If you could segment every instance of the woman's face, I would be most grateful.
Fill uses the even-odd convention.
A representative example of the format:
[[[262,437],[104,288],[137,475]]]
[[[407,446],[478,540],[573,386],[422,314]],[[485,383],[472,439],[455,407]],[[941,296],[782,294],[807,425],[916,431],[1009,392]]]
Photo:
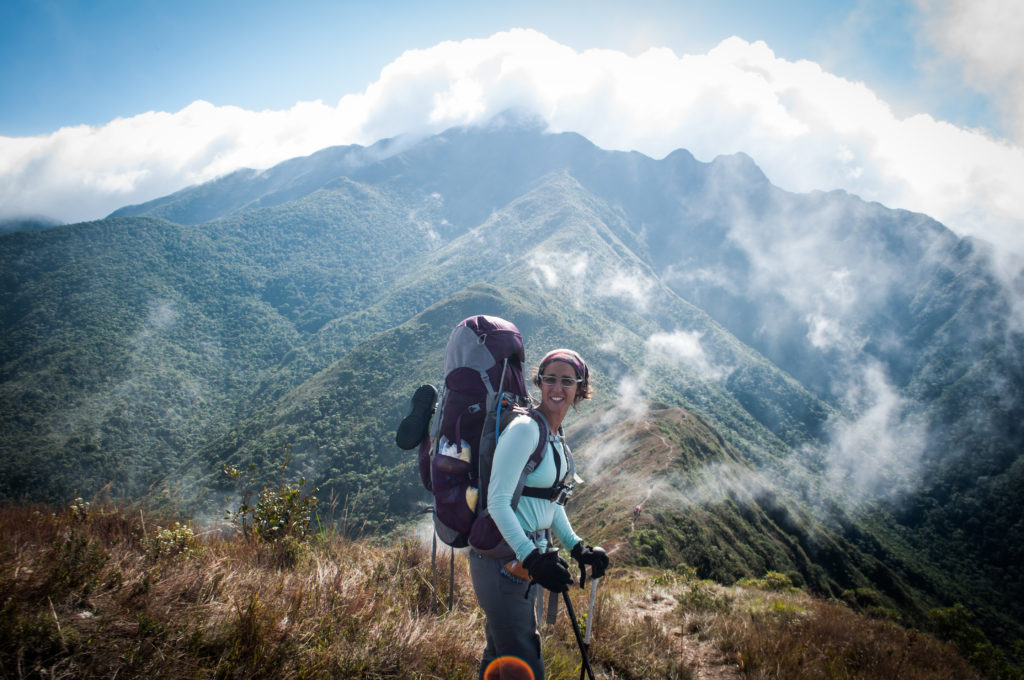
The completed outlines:
[[[566,413],[574,401],[578,387],[576,372],[569,364],[561,361],[551,361],[539,376],[541,395],[541,406],[554,413]],[[554,384],[546,384],[545,377],[550,381],[554,377]]]

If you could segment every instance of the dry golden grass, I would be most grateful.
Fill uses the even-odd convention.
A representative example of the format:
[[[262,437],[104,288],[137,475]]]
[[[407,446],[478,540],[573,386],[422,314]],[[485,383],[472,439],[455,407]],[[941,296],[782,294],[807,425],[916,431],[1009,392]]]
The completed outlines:
[[[294,568],[283,568],[278,546],[224,538],[194,539],[188,549],[163,554],[152,546],[161,532],[156,525],[144,525],[140,515],[106,508],[52,515],[41,509],[7,508],[0,515],[0,531],[5,536],[0,594],[4,606],[2,676],[7,677],[326,677],[466,677],[472,672],[481,643],[464,628],[475,623],[473,611],[441,617],[433,616],[429,555],[409,540],[384,548],[334,539],[307,546]],[[471,596],[460,592],[460,602],[470,602]]]
[[[483,615],[476,606],[464,558],[456,560],[454,611],[436,611],[429,548],[412,538],[395,539],[383,545],[325,536],[304,544],[250,543],[229,535],[197,535],[191,526],[147,517],[137,509],[78,505],[60,511],[22,506],[0,507],[0,677],[22,678],[473,678],[483,644]],[[798,593],[729,588],[653,570],[613,569],[600,589],[592,654],[599,678],[673,678],[715,680],[722,678],[905,678],[909,680],[974,677],[965,663],[946,645],[888,622],[866,619],[841,606]],[[556,626],[543,629],[548,678],[579,678],[579,651],[563,611]],[[575,588],[572,595],[578,616],[586,612],[586,593]],[[438,568],[439,588],[447,600],[447,560]]]
[[[979,677],[950,646],[886,620],[874,620],[854,613],[845,606],[834,602],[827,602],[800,594],[773,594],[768,598],[747,594],[740,598],[739,608],[742,613],[716,620],[715,633],[724,648],[735,649],[748,678],[788,678],[792,680],[874,678],[897,678],[901,680],[918,680],[942,678],[962,680]]]

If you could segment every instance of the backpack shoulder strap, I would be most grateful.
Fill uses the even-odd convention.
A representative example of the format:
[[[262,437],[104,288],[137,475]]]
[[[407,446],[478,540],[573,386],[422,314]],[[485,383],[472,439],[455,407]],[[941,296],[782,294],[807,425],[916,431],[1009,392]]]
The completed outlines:
[[[537,423],[539,431],[538,443],[528,460],[521,475],[512,499],[511,505],[514,511],[517,507],[522,495],[535,496],[535,492],[526,487],[526,477],[539,466],[543,459],[549,440],[550,431],[546,420],[543,415],[533,408],[525,409],[525,415],[529,416]],[[556,487],[561,477],[556,473]],[[551,490],[545,490],[548,496]]]
[[[518,410],[517,415],[527,415],[537,423],[539,430],[539,438],[537,446],[531,455],[528,461],[528,465],[533,464],[530,471],[532,472],[541,461],[543,457],[544,449],[548,441],[550,431],[546,420],[542,414],[535,409],[531,408],[522,408]]]

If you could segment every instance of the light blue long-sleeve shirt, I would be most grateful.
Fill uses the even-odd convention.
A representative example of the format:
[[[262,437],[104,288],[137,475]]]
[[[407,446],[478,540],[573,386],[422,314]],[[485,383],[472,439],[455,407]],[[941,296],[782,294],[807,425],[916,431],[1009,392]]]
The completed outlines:
[[[522,496],[515,511],[511,508],[511,502],[521,475],[540,438],[540,427],[529,415],[521,415],[511,421],[501,434],[494,452],[488,492],[488,509],[499,530],[520,561],[537,547],[543,551],[546,547],[546,541],[541,541],[541,545],[536,546],[526,533],[550,528],[562,546],[570,549],[582,540],[572,529],[563,506],[544,499]],[[526,479],[526,486],[549,488],[556,483],[555,455],[559,457],[561,474],[566,475],[568,464],[562,442],[550,442],[540,464]]]

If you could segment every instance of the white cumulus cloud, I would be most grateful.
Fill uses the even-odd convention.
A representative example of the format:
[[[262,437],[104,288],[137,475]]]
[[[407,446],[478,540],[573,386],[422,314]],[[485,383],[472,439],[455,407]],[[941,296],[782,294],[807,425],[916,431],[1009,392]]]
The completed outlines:
[[[965,81],[975,89],[993,97],[1001,109],[1017,142],[1024,140],[1024,41],[1020,40],[1024,32],[1024,14],[1019,3],[1012,0],[916,0],[925,21],[926,35],[942,54],[961,64]]]
[[[544,119],[552,131],[576,131],[604,148],[634,150],[659,158],[678,148],[687,148],[701,161],[741,150],[752,156],[776,185],[795,191],[842,188],[885,205],[929,213],[963,235],[975,235],[1024,253],[1024,193],[1017,190],[1024,173],[1024,149],[1012,142],[937,120],[925,113],[901,118],[867,86],[826,72],[816,63],[778,58],[767,44],[729,38],[705,54],[678,55],[665,48],[654,48],[635,56],[606,49],[576,51],[532,30],[516,29],[479,39],[442,43],[427,49],[409,51],[382,69],[379,79],[362,92],[345,95],[334,105],[307,101],[281,111],[250,111],[198,101],[178,112],[150,112],[97,127],[71,127],[31,138],[0,137],[0,217],[38,213],[69,221],[98,218],[123,205],[145,201],[243,167],[261,168],[335,144],[370,144],[385,137],[434,133],[454,125],[482,123],[512,107]],[[996,83],[1019,83],[1020,71],[1004,53],[990,58],[968,39],[955,40],[949,25],[936,19],[936,35],[945,27],[946,44]],[[960,3],[936,1],[946,13],[933,9],[931,16],[953,16]]]

